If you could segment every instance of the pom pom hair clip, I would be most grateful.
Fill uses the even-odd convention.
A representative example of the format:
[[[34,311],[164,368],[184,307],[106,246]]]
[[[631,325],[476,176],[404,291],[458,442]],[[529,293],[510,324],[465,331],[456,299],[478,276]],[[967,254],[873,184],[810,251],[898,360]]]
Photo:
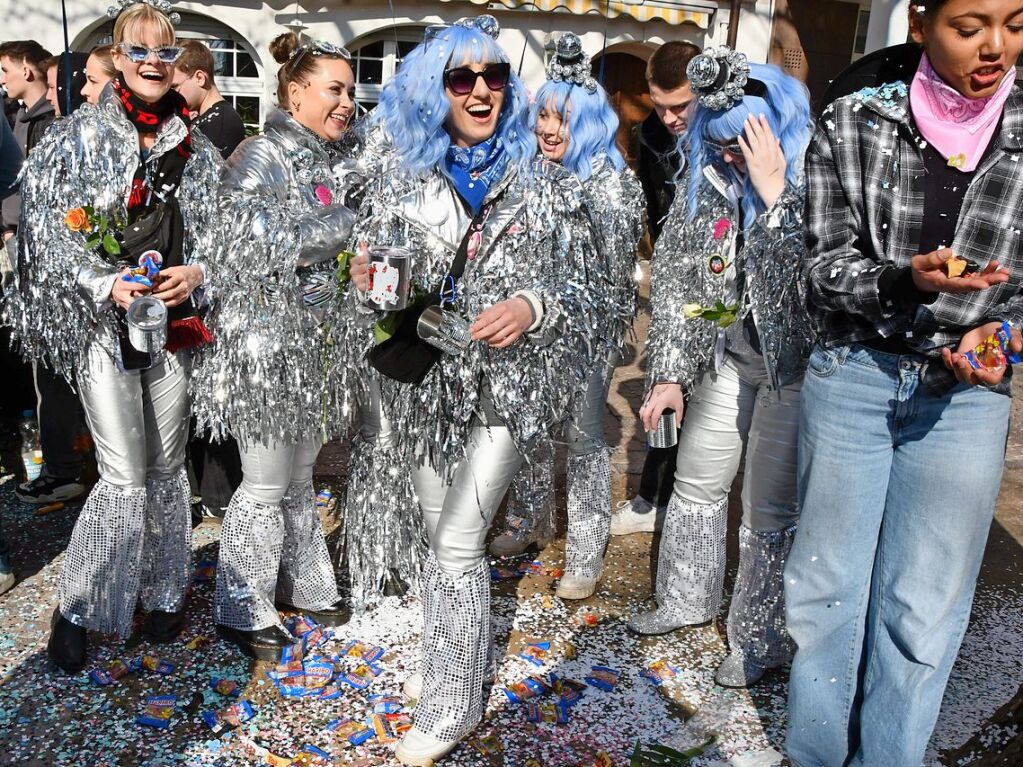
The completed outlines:
[[[170,0],[114,0],[114,3],[107,8],[107,16],[112,19],[115,19],[131,7],[138,4],[148,5],[165,14],[174,26],[178,25],[182,21],[179,14],[173,11],[173,6]]]

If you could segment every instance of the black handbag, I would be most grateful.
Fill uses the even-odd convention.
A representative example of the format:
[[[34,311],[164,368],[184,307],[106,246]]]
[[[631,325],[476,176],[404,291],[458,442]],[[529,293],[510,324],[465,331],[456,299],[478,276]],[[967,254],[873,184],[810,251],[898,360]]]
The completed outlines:
[[[426,296],[414,302],[399,313],[398,325],[393,335],[373,348],[367,355],[370,364],[384,376],[403,383],[420,384],[443,355],[442,351],[422,340],[418,334],[418,321],[423,312],[431,306],[440,304],[441,287],[451,278],[457,283],[463,274],[467,259],[469,242],[473,234],[481,229],[494,205],[492,201],[483,206],[471,223],[461,241],[448,273],[436,289]]]

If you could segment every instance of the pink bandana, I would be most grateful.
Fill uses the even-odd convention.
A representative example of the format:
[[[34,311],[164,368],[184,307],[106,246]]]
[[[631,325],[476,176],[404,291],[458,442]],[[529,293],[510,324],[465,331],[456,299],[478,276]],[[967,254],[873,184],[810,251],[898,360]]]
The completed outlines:
[[[921,134],[948,160],[948,164],[964,172],[971,172],[975,170],[988,146],[1000,119],[1003,108],[1015,81],[1015,66],[1007,72],[995,94],[985,99],[971,99],[961,94],[942,80],[932,67],[928,57],[924,53],[910,89],[910,102],[915,123]]]

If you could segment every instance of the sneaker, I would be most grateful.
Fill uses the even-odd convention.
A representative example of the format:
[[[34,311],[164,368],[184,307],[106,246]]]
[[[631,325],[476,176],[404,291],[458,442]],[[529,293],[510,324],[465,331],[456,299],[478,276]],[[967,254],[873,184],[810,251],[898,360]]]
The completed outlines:
[[[492,541],[489,548],[491,554],[496,557],[505,558],[517,556],[534,547],[538,551],[544,549],[553,539],[553,532],[545,531],[538,531],[527,518],[509,515],[507,519],[508,528],[499,536]]]
[[[85,488],[77,478],[62,478],[42,475],[36,479],[23,483],[16,488],[15,495],[21,502],[36,505],[43,505],[56,502],[64,502],[78,498],[84,494]]]
[[[443,740],[421,731],[414,727],[407,731],[395,749],[395,755],[402,764],[414,767],[432,767],[435,761],[446,755],[458,745],[461,739]]]
[[[612,515],[610,530],[611,535],[618,536],[641,532],[650,533],[659,532],[663,526],[667,506],[657,508],[655,513],[653,504],[640,496],[636,496],[630,500],[620,503]]]
[[[593,595],[596,589],[598,579],[569,573],[565,573],[559,581],[556,591],[556,596],[562,599],[575,600],[585,599]]]
[[[16,579],[13,572],[8,571],[6,572],[0,572],[0,595],[10,590],[16,584]]]

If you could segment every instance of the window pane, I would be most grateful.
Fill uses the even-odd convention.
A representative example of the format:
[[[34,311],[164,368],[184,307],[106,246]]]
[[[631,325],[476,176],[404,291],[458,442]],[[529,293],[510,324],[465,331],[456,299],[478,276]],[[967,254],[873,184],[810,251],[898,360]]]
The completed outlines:
[[[382,81],[383,69],[383,65],[382,61],[376,60],[368,60],[360,59],[358,70],[358,83],[365,84],[380,84]]]
[[[376,42],[370,43],[362,47],[358,51],[359,57],[368,57],[383,58],[384,54],[384,43],[382,40]]]
[[[418,44],[418,42],[404,41],[400,40],[397,45],[398,59],[402,59],[410,53]]]
[[[234,48],[234,42],[230,40],[215,39],[205,41],[208,46],[209,47],[214,50],[221,49],[227,49],[229,50]]]
[[[249,96],[239,96],[234,97],[235,107],[244,123],[249,123],[258,124],[259,120],[259,111],[260,101],[259,97]]]
[[[236,68],[237,66],[236,76],[241,77],[258,77],[258,70],[251,56],[245,51],[239,50],[236,54]]]
[[[214,62],[215,76],[220,76],[229,77],[234,76],[234,61],[232,52],[228,52],[213,50],[212,54]]]

